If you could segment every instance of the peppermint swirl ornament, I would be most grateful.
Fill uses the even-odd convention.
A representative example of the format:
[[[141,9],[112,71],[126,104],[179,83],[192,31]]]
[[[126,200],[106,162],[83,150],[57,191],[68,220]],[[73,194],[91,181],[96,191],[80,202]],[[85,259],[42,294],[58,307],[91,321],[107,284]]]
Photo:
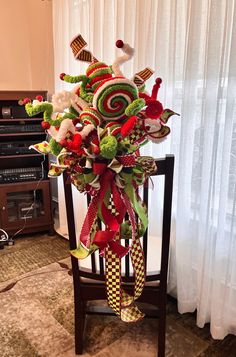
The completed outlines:
[[[97,110],[93,108],[85,108],[81,114],[80,113],[80,118],[81,122],[85,125],[92,124],[96,127],[100,125],[101,123],[101,117]]]
[[[105,81],[97,88],[94,94],[93,101],[93,106],[102,116],[104,121],[115,120],[120,120],[126,117],[125,111],[130,104],[135,100],[139,98],[138,94],[138,90],[135,84],[131,81],[125,78],[118,78],[116,77]]]

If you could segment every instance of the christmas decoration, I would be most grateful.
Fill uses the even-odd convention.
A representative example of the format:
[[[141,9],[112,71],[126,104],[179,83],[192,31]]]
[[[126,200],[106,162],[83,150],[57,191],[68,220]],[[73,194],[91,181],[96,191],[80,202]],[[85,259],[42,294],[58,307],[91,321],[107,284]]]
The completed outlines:
[[[153,71],[147,68],[135,74],[133,79],[125,78],[119,66],[132,58],[134,54],[134,49],[119,39],[115,45],[123,51],[123,55],[117,58],[111,66],[97,60],[90,51],[84,50],[87,44],[79,34],[72,41],[70,45],[76,59],[90,63],[85,74],[73,76],[64,73],[60,75],[61,80],[75,84],[71,91],[64,91],[54,94],[51,102],[44,101],[39,96],[32,102],[26,98],[24,102],[27,113],[32,116],[42,112],[44,119],[41,126],[51,135],[50,141],[37,144],[32,147],[36,150],[46,154],[51,153],[57,157],[57,163],[51,165],[49,176],[59,176],[65,169],[70,176],[72,182],[80,192],[89,194],[91,199],[80,235],[80,242],[76,250],[71,251],[72,255],[79,259],[84,259],[98,249],[105,260],[106,270],[107,297],[109,305],[123,321],[130,322],[140,320],[144,315],[133,302],[141,295],[145,283],[144,258],[139,238],[143,235],[148,225],[148,221],[146,208],[138,193],[138,187],[144,183],[149,176],[157,170],[153,157],[144,157],[139,155],[139,148],[150,140],[159,144],[170,132],[170,128],[166,125],[170,116],[176,113],[169,109],[164,109],[162,105],[157,99],[158,91],[162,82],[160,78],[156,79],[150,96],[145,90],[145,81],[151,77]],[[133,267],[135,279],[133,294],[129,295],[121,286],[121,260],[129,251]],[[122,244],[122,238],[131,239],[130,250]],[[98,219],[104,223],[105,229],[99,228]]]

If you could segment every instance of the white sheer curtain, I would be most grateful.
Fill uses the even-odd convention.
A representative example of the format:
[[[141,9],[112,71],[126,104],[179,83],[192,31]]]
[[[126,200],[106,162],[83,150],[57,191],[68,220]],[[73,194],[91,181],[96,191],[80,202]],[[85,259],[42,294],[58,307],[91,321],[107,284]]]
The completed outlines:
[[[162,156],[168,153],[174,153],[176,158],[173,211],[171,265],[169,284],[169,291],[177,294],[179,310],[182,313],[197,310],[197,325],[203,327],[206,322],[210,322],[212,337],[221,339],[230,332],[236,334],[236,100],[236,2],[231,0],[59,0],[53,0],[54,20],[55,70],[57,91],[65,88],[65,84],[58,79],[61,72],[76,74],[84,72],[86,65],[74,60],[69,45],[70,40],[80,32],[88,43],[90,49],[97,58],[111,64],[116,56],[115,41],[120,38],[137,49],[134,60],[124,65],[124,72],[129,78],[136,72],[148,66],[156,70],[156,75],[162,77],[163,83],[160,92],[160,99],[165,105],[180,113],[181,117],[170,118],[172,133],[162,145],[148,145],[143,151],[157,157]],[[60,211],[63,219],[63,205]],[[151,86],[153,81],[149,80]]]

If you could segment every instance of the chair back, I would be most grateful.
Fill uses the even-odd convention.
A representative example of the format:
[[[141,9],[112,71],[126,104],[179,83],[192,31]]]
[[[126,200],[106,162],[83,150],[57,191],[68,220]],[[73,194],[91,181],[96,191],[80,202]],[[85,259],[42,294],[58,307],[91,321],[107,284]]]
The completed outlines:
[[[160,256],[162,261],[156,262],[157,269],[151,271],[147,271],[149,236],[149,230],[147,230],[142,238],[142,243],[145,261],[146,279],[147,282],[159,281],[163,284],[162,288],[166,291],[166,287],[168,268],[169,249],[170,239],[171,217],[172,194],[173,188],[174,155],[168,155],[164,158],[156,159],[157,172],[148,179],[142,190],[142,198],[148,209],[150,196],[153,192],[149,189],[152,179],[156,176],[164,176],[162,211],[162,215],[161,248]],[[91,259],[90,264],[87,264],[87,268],[83,266],[83,261],[79,262],[78,266],[79,276],[82,277],[99,281],[105,281],[105,272],[104,259],[99,255],[99,251],[95,251],[88,259]],[[73,202],[71,185],[68,181],[66,173],[64,173],[64,182],[65,196],[67,215],[70,250],[73,250],[77,248]],[[125,283],[129,283],[134,282],[134,278],[129,253],[122,260],[122,281]],[[124,246],[129,246],[130,242],[130,239],[124,239]],[[91,198],[87,197],[87,203],[89,204]],[[100,228],[102,227],[101,221],[99,222]],[[159,196],[155,198],[159,201]],[[73,266],[73,259],[72,261],[72,268]],[[158,270],[158,263],[160,268]]]

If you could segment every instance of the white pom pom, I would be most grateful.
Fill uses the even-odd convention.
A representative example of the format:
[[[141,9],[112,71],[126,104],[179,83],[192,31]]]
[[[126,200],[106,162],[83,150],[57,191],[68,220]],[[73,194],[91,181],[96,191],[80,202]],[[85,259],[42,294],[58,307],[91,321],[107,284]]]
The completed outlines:
[[[62,92],[56,93],[52,96],[52,100],[53,108],[54,112],[62,112],[67,108],[68,108],[78,100],[78,96],[75,93],[68,91],[63,90]]]

